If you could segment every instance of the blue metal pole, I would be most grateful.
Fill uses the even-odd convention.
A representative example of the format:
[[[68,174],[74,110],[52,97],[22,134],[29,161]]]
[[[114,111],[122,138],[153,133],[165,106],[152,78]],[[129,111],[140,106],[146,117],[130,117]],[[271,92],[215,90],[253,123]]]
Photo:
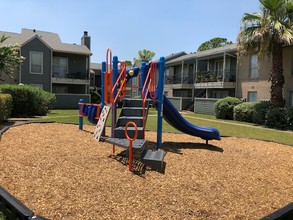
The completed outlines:
[[[102,111],[105,104],[104,96],[105,94],[105,78],[106,66],[106,62],[102,62],[101,77],[101,108],[100,110]],[[105,128],[104,128],[102,132],[102,136],[105,136],[106,133]],[[106,89],[108,89],[107,87]]]
[[[105,104],[104,102],[105,88],[105,78],[106,66],[106,62],[102,62],[101,78],[101,110],[102,110]]]
[[[163,57],[161,57],[158,64],[159,64],[159,77],[157,91],[157,100],[158,110],[157,129],[157,148],[160,148],[162,145],[162,132],[163,106],[163,99],[164,85],[164,81],[165,63],[165,58]]]
[[[83,130],[83,120],[82,109],[81,104],[84,104],[84,100],[82,99],[80,99],[78,105],[79,103],[79,130]]]
[[[117,80],[119,74],[118,67],[118,58],[119,57],[115,56],[113,58],[113,67],[112,72],[113,70],[112,82],[112,86],[114,86]],[[114,131],[116,124],[117,111],[116,110],[116,103],[113,102],[112,105],[112,122],[111,137],[114,137]],[[113,101],[116,96],[117,92],[117,87],[114,91],[113,96]]]
[[[142,62],[141,71],[140,84],[141,98],[143,97],[142,91],[145,81],[147,72],[146,74],[146,63],[144,62]]]

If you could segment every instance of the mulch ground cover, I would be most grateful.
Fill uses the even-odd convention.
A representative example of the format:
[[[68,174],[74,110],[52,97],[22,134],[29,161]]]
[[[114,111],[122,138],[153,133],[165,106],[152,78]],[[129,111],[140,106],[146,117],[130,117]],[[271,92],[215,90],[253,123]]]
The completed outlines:
[[[259,219],[292,202],[293,194],[293,147],[285,145],[257,140],[225,137],[220,141],[210,141],[209,145],[205,145],[205,141],[199,138],[183,134],[163,133],[163,150],[166,150],[164,172],[153,171],[137,162],[140,173],[128,171],[127,160],[118,155],[124,149],[117,147],[117,155],[112,155],[112,145],[94,140],[92,134],[94,130],[94,126],[85,126],[85,131],[79,131],[76,125],[52,123],[48,124],[30,124],[12,127],[3,134],[0,144],[0,185],[7,190],[37,214],[50,219]],[[156,132],[146,132],[146,138],[151,146],[155,146]]]

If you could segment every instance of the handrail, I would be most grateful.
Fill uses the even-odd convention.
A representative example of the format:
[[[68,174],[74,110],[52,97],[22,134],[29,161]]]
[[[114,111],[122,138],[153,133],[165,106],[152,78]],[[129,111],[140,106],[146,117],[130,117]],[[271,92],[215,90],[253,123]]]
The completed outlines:
[[[112,52],[110,48],[108,48],[106,54],[106,70],[104,80],[104,88],[105,86],[104,93],[104,102],[107,104],[109,104],[109,100],[110,101],[108,97],[109,93],[109,90],[111,93],[112,87],[112,74],[113,76],[112,67]]]
[[[155,92],[156,88],[156,81],[155,74],[154,76],[156,69],[157,71],[157,64],[156,62],[152,62],[150,67],[146,78],[144,84],[142,91],[142,95],[143,97],[147,95],[146,91],[153,93]]]
[[[155,92],[156,82],[155,73],[157,70],[157,62],[153,62],[150,67],[146,78],[145,81],[142,91],[143,112],[143,129],[145,129],[146,123],[146,109],[145,111],[146,105],[145,107],[146,100],[148,96],[148,93],[150,93],[150,97],[154,100],[155,100]]]
[[[132,142],[136,140],[138,136],[138,130],[137,126],[134,122],[131,121],[127,122],[127,123],[125,127],[125,135],[127,139],[128,139],[130,143],[129,144],[129,150],[128,154],[129,158],[129,171],[132,171],[132,167],[133,155],[133,147]],[[133,138],[129,137],[128,130],[129,125],[133,125],[133,126],[135,129],[135,133]]]
[[[112,88],[111,93],[111,102],[112,104],[116,102],[119,96],[120,100],[126,95],[126,64],[125,62],[121,62],[120,67],[121,65],[121,70],[118,78],[116,82]],[[116,97],[114,97],[114,94],[115,90],[119,85],[119,88],[117,92]]]
[[[101,108],[100,104],[92,104],[97,107],[96,114],[95,118],[93,119],[99,120],[101,112]]]

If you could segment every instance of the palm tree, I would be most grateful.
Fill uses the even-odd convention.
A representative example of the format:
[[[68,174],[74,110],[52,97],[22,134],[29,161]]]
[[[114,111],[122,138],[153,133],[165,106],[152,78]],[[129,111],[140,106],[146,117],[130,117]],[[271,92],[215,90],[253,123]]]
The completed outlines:
[[[134,58],[134,63],[138,62],[142,62],[143,61],[147,63],[150,62],[155,55],[155,53],[149,50],[143,49],[144,50],[139,50],[138,52],[139,58]]]
[[[283,59],[282,50],[283,46],[292,44],[293,40],[293,31],[292,27],[293,15],[293,0],[259,0],[261,4],[261,13],[252,13],[254,14],[245,13],[242,19],[243,26],[238,36],[238,54],[256,54],[263,57],[267,55],[272,57],[272,65],[270,73],[271,89],[271,95],[270,102],[273,107],[281,107],[285,104],[283,96],[284,77],[283,72]]]

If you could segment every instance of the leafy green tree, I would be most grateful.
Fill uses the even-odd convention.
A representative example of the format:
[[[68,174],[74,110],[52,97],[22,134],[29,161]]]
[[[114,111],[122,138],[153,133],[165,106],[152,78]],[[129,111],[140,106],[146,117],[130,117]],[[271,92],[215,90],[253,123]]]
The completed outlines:
[[[270,73],[271,89],[271,95],[270,102],[273,107],[282,107],[285,103],[283,96],[284,79],[283,70],[283,59],[282,50],[283,46],[292,44],[293,40],[292,20],[293,16],[293,0],[259,0],[261,4],[261,12],[250,14],[246,12],[242,18],[242,25],[241,30],[238,36],[238,52],[240,55],[251,54],[256,54],[263,57],[266,55],[272,58],[272,64]]]
[[[0,79],[2,82],[1,77],[2,73],[4,73],[8,75],[9,77],[13,78],[13,76],[12,75],[15,69],[15,68],[19,68],[19,67],[23,62],[25,58],[21,56],[19,56],[19,52],[20,46],[16,45],[5,45],[4,42],[8,37],[7,38],[4,34],[0,39]]]
[[[127,66],[132,66],[132,62],[127,60],[125,61],[126,65]]]
[[[227,41],[227,39],[225,38],[215,37],[217,38],[212,38],[212,39],[203,43],[198,47],[197,51],[204,51],[210,49],[221,47],[226,45],[234,43],[231,41]]]
[[[138,53],[139,57],[138,58],[134,58],[134,63],[136,63],[142,61],[146,62],[146,63],[150,62],[155,55],[155,53],[149,50],[143,49],[145,50],[139,50]]]

